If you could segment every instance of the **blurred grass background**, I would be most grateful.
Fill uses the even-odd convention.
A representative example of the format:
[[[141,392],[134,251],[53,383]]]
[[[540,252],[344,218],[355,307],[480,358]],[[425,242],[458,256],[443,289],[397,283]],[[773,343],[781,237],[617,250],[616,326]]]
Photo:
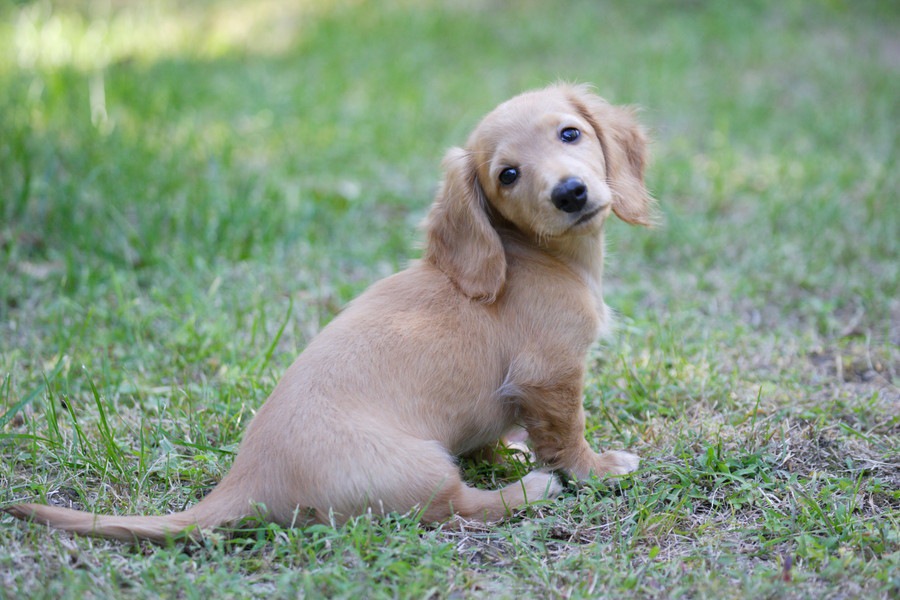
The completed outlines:
[[[37,497],[117,512],[177,510],[206,491],[227,468],[245,423],[292,359],[337,311],[372,282],[401,268],[419,253],[419,224],[439,183],[439,161],[493,105],[523,90],[561,80],[591,83],[613,103],[637,105],[655,140],[648,180],[666,224],[649,232],[610,222],[606,301],[619,312],[620,331],[593,354],[586,398],[591,439],[597,446],[628,447],[645,457],[646,470],[625,486],[575,492],[521,521],[466,537],[423,530],[408,522],[360,521],[341,531],[272,532],[189,556],[163,550],[134,555],[115,544],[78,540],[4,522],[0,534],[5,596],[204,594],[258,595],[284,584],[298,594],[391,596],[628,594],[705,597],[778,594],[888,597],[898,593],[900,446],[900,218],[897,168],[900,10],[891,2],[661,2],[525,2],[175,1],[65,0],[0,4],[0,502]]]

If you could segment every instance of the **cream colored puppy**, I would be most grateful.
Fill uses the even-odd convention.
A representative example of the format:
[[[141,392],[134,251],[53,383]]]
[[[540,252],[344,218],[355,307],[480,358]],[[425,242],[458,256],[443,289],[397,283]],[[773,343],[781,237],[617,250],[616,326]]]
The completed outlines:
[[[145,538],[159,542],[257,515],[286,526],[333,519],[339,522],[370,509],[380,512],[420,510],[423,522],[443,521],[455,514],[471,519],[497,521],[528,501],[557,495],[561,486],[549,471],[538,470],[501,490],[489,491],[470,487],[462,480],[455,458],[491,445],[516,426],[526,429],[536,458],[549,469],[563,469],[578,478],[634,471],[639,459],[625,452],[596,453],[585,440],[582,392],[587,349],[609,325],[609,312],[602,299],[603,223],[611,211],[628,223],[649,224],[651,201],[644,187],[645,137],[629,110],[614,107],[581,86],[557,85],[519,95],[496,108],[477,126],[464,149],[451,149],[444,161],[445,179],[426,221],[427,243],[423,259],[404,271],[374,284],[326,327],[298,357],[250,423],[230,472],[208,496],[186,511],[164,516],[105,516],[45,505],[19,504],[6,508],[10,514],[78,533],[128,540]]]

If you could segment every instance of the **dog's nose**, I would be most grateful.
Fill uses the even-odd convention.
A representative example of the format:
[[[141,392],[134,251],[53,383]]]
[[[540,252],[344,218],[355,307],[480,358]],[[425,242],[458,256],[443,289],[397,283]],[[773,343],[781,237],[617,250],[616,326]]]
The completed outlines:
[[[573,213],[582,209],[587,201],[587,187],[581,179],[575,177],[571,177],[563,180],[554,187],[551,194],[551,199],[554,205],[559,209],[567,213]]]

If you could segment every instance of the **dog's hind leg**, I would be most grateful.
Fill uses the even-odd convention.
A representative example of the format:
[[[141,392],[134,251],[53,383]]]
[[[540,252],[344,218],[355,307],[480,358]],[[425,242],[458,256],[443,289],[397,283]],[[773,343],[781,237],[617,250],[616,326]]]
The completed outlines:
[[[555,497],[563,489],[553,474],[543,471],[533,471],[520,480],[497,490],[477,489],[466,484],[454,459],[440,443],[404,436],[398,432],[390,437],[392,443],[388,451],[370,438],[365,446],[374,451],[351,463],[345,461],[342,469],[335,468],[331,471],[342,474],[340,485],[332,488],[327,496],[334,511],[344,516],[361,513],[365,508],[357,503],[363,498],[371,509],[381,513],[396,512],[402,513],[419,509],[421,522],[432,523],[445,521],[457,514],[467,519],[489,522],[503,519],[528,502]],[[317,503],[320,515],[327,505]]]
[[[561,492],[562,488],[557,478],[550,472],[535,470],[521,479],[498,490],[484,490],[469,486],[459,477],[443,486],[424,512],[422,518],[423,522],[433,522],[444,521],[456,515],[469,519],[486,522],[498,521],[508,517],[516,510],[530,502],[555,497]]]

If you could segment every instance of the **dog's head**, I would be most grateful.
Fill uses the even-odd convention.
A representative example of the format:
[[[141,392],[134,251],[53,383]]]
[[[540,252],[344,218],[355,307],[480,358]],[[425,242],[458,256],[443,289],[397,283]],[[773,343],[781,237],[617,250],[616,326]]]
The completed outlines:
[[[643,183],[647,139],[630,110],[611,105],[584,86],[558,85],[514,97],[487,115],[470,136],[466,149],[451,149],[444,160],[445,178],[427,222],[428,242],[425,258],[443,270],[467,296],[489,302],[499,294],[505,279],[505,256],[496,226],[512,226],[540,246],[551,247],[556,243],[583,236],[597,236],[610,210],[627,223],[651,225],[651,199]]]

